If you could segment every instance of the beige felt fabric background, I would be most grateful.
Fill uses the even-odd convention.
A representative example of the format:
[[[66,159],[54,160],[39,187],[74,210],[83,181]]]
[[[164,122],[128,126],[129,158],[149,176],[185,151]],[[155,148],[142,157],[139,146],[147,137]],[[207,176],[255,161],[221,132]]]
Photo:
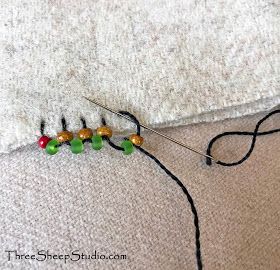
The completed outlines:
[[[279,77],[279,1],[215,0],[200,1],[192,0],[157,1],[145,0],[94,0],[45,1],[29,0],[0,0],[0,152],[11,152],[0,156],[1,171],[0,192],[0,269],[86,269],[186,270],[196,269],[193,218],[187,201],[178,187],[151,160],[137,152],[128,158],[108,147],[97,153],[88,146],[84,154],[75,156],[65,146],[55,157],[48,156],[33,143],[38,139],[36,132],[42,117],[47,120],[46,132],[52,136],[61,129],[60,120],[62,113],[67,117],[70,130],[78,130],[81,125],[78,117],[85,116],[90,127],[95,128],[100,124],[100,111],[82,99],[82,95],[95,98],[115,109],[130,110],[144,123],[156,127],[172,127],[163,131],[186,142],[196,148],[205,150],[207,143],[211,137],[226,130],[253,130],[256,123],[264,114],[220,122],[171,128],[183,124],[218,120],[251,114],[271,108],[280,102]],[[279,195],[280,189],[279,134],[258,138],[254,153],[246,163],[234,168],[207,167],[202,158],[146,132],[146,148],[162,160],[187,186],[194,199],[200,217],[202,256],[205,269],[242,269],[277,270],[280,264],[280,226]],[[67,253],[77,249],[86,253],[94,252],[127,254],[128,259],[123,261],[87,261],[65,264],[59,261],[19,261],[7,262],[7,248],[30,254],[40,249],[48,249],[53,253]],[[228,138],[216,144],[213,153],[223,160],[238,160],[248,148],[250,138]],[[106,113],[109,123],[117,130],[131,128],[126,122]],[[280,127],[279,117],[274,117],[263,129]]]
[[[127,157],[107,146],[100,152],[95,152],[88,147],[83,155],[73,155],[66,146],[56,156],[49,156],[34,144],[8,154],[0,154],[1,170],[0,193],[0,240],[1,246],[0,269],[41,269],[45,270],[64,269],[105,269],[189,270],[195,269],[194,234],[193,218],[187,201],[178,186],[172,181],[150,160],[139,152]],[[240,166],[229,168],[218,166],[208,167],[200,157],[151,134],[145,133],[146,142],[144,147],[154,154],[183,181],[192,195],[199,213],[203,263],[206,269],[278,270],[280,263],[280,212],[279,208],[280,178],[280,135],[276,134],[261,137],[257,139],[256,147],[250,159]],[[182,140],[199,149],[205,149],[210,138],[221,132],[233,130],[252,131],[256,123],[264,114],[257,115],[238,119],[206,124],[191,125],[187,127],[164,129],[164,133]],[[76,249],[89,253],[95,250],[106,253],[115,252],[128,255],[128,259],[124,261],[88,261],[65,264],[58,261],[39,262],[33,261],[19,261],[7,262],[5,249],[15,249],[23,253],[34,252],[38,249],[48,249],[54,253],[66,253]],[[213,155],[225,161],[237,160],[247,151],[251,138],[232,137],[221,140],[214,147]],[[280,127],[279,115],[272,118],[262,126],[261,131]]]
[[[216,120],[246,115],[268,109],[280,103],[279,74],[280,12],[279,1],[275,0],[250,1],[246,0],[112,0],[51,0],[47,1],[29,0],[0,0],[0,152],[8,152],[19,147],[36,141],[36,130],[42,117],[46,118],[48,134],[54,135],[61,128],[59,119],[63,113],[69,121],[71,129],[76,130],[80,128],[79,115],[85,116],[93,129],[99,125],[100,112],[80,97],[83,95],[94,98],[115,109],[128,110],[134,113],[146,124],[160,127]],[[129,127],[115,119],[113,124],[119,129]]]

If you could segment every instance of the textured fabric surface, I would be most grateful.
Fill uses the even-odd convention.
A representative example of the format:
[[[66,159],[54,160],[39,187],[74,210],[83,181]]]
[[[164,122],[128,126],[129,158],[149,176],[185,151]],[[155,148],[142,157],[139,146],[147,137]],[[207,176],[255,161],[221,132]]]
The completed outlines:
[[[31,145],[10,153],[0,155],[1,169],[0,194],[0,241],[1,245],[0,268],[5,269],[143,269],[153,270],[157,269],[170,270],[195,269],[195,255],[193,218],[187,200],[178,186],[149,159],[138,152],[130,156],[124,156],[119,152],[107,146],[99,152],[95,152],[88,147],[83,155],[72,155],[68,147],[63,147],[58,155],[48,156],[35,145]],[[244,269],[275,270],[279,268],[280,233],[279,229],[280,219],[279,203],[280,183],[280,135],[274,134],[257,138],[255,150],[249,160],[237,167],[228,168],[215,165],[211,167],[206,166],[204,160],[196,155],[159,138],[149,133],[145,133],[145,148],[154,154],[183,181],[192,195],[199,213],[201,234],[202,256],[205,269],[225,269],[229,270]],[[200,124],[161,130],[166,134],[182,140],[199,149],[205,149],[209,140],[218,133],[235,130],[252,131],[257,121],[265,115],[259,114],[254,116],[207,124]],[[41,249],[48,249],[53,253],[68,253],[76,249],[89,254],[95,250],[108,254],[112,252],[127,254],[128,259],[121,261],[88,261],[67,263],[51,260],[47,262],[27,261],[17,261],[7,262],[6,249],[17,250],[22,253],[31,253]],[[249,147],[250,137],[233,137],[216,142],[212,154],[223,161],[239,160]],[[280,126],[279,116],[274,116],[262,126],[260,130],[268,130]]]
[[[82,95],[93,97],[114,108],[136,112],[144,123],[158,127],[221,119],[249,114],[270,108],[280,103],[279,78],[279,2],[270,0],[255,1],[239,0],[184,0],[166,1],[136,0],[130,1],[122,0],[76,1],[1,0],[0,11],[0,71],[0,152],[6,152],[35,141],[34,132],[42,116],[51,124],[46,128],[54,135],[60,128],[59,119],[62,113],[69,119],[73,129],[80,128],[79,115],[87,116],[91,126],[96,127],[99,123],[99,112],[87,102],[81,99]],[[126,126],[115,123],[119,129]]]

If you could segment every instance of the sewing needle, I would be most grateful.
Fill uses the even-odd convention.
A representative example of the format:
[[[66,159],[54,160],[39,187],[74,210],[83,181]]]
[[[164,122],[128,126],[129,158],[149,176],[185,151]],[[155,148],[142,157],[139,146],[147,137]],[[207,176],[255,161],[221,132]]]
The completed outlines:
[[[153,129],[140,123],[140,125],[141,127],[150,131],[172,142],[198,154],[207,158],[209,158],[215,162],[217,162],[213,157],[203,153],[183,143],[172,138]],[[130,118],[108,107],[96,101],[83,96],[83,98],[84,98],[90,102],[91,102],[99,106],[108,111],[126,119],[127,120],[134,123]]]

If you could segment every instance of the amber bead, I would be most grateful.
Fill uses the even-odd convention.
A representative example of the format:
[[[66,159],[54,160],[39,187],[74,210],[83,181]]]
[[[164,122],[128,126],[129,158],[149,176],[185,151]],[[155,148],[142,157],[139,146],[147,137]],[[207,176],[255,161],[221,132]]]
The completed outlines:
[[[105,126],[100,126],[102,127],[97,128],[97,135],[103,136],[112,137],[112,131],[109,127]]]
[[[57,139],[59,143],[67,142],[72,140],[73,138],[73,133],[69,131],[65,130],[66,131],[62,131],[57,134]]]
[[[93,135],[93,133],[92,129],[88,128],[84,128],[82,129],[78,132],[77,137],[82,140],[90,139]]]
[[[141,146],[143,144],[144,140],[144,138],[139,135],[135,134],[133,134],[129,136],[129,139],[133,144],[137,146]]]

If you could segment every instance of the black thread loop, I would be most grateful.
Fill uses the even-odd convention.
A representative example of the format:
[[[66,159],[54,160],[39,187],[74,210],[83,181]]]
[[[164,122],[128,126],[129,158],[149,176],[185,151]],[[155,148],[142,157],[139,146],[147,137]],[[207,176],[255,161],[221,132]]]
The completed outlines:
[[[140,136],[141,130],[140,122],[138,120],[134,115],[126,111],[119,111],[120,114],[128,116],[131,120],[135,123],[137,130],[136,134]]]
[[[280,110],[276,110],[271,112],[257,122],[255,129],[253,132],[246,132],[238,131],[226,132],[219,134],[213,138],[211,140],[208,145],[206,153],[207,155],[212,156],[211,153],[212,147],[215,142],[219,139],[225,136],[237,135],[240,136],[252,136],[252,141],[249,149],[247,153],[238,161],[230,163],[228,163],[221,161],[217,161],[217,164],[224,166],[234,166],[238,165],[242,163],[248,159],[252,153],[254,149],[257,137],[260,136],[266,135],[278,132],[280,132],[280,129],[275,129],[268,131],[262,132],[258,132],[259,129],[262,123],[268,119],[270,117],[275,114],[280,113]],[[212,162],[211,158],[206,158],[206,164],[210,166],[211,166]]]

